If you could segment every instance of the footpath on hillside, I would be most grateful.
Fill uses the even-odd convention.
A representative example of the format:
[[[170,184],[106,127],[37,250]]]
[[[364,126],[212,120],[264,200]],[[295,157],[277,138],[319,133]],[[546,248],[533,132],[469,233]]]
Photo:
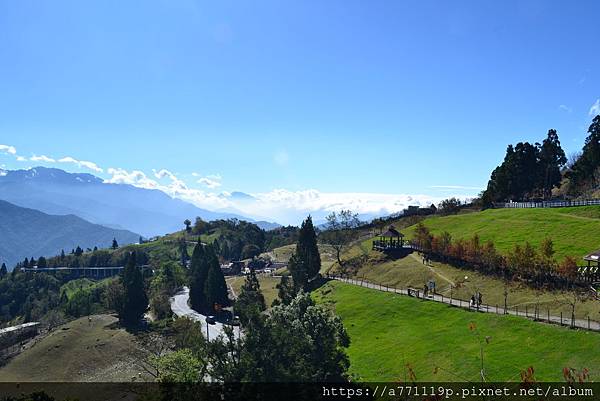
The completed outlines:
[[[429,294],[425,297],[422,289],[406,288],[397,288],[371,282],[332,275],[328,275],[328,278],[346,283],[363,287],[384,292],[389,292],[401,295],[414,297],[422,300],[438,302],[476,312],[499,314],[500,315],[506,314],[525,318],[542,323],[549,323],[594,331],[600,331],[600,322],[594,321],[588,318],[587,320],[577,319],[572,320],[570,317],[547,315],[536,313],[530,313],[517,310],[505,309],[502,307],[482,304],[477,307],[472,306],[469,301],[449,297],[438,294]]]

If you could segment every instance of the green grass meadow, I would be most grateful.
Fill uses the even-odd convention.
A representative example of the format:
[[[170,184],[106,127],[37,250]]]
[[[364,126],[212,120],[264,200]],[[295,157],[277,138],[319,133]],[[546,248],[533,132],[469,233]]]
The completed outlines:
[[[423,222],[433,233],[438,234],[444,231],[449,232],[453,238],[471,238],[475,233],[479,235],[482,241],[492,240],[500,251],[504,253],[512,249],[515,244],[522,244],[526,241],[537,247],[546,236],[553,240],[557,259],[561,261],[566,255],[579,259],[588,253],[600,248],[600,206],[586,206],[584,207],[536,209],[491,209],[480,212],[461,214],[443,217],[437,216],[427,218]],[[413,236],[415,225],[403,230],[408,237]]]
[[[418,381],[480,381],[480,343],[483,343],[486,378],[491,381],[519,381],[521,371],[533,366],[537,381],[563,381],[562,368],[567,367],[578,369],[589,368],[592,381],[600,379],[600,334],[533,322],[523,318],[466,311],[446,305],[368,289],[338,282],[330,282],[313,293],[318,303],[331,308],[341,317],[351,338],[348,354],[351,362],[350,372],[362,381],[406,381],[407,366],[412,367]],[[476,330],[470,330],[470,324],[475,324]]]

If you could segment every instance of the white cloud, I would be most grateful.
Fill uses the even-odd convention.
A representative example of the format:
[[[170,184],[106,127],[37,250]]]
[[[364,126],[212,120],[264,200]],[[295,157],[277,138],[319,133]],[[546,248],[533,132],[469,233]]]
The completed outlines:
[[[573,112],[572,111],[572,108],[567,106],[563,104],[561,104],[560,106],[559,104],[559,109],[560,109],[569,113]]]
[[[75,164],[79,167],[82,168],[84,167],[96,172],[104,172],[102,171],[104,170],[94,163],[90,161],[84,161],[75,159],[72,157],[68,156],[62,158],[58,160],[58,162],[63,163],[71,163]]]
[[[56,160],[47,156],[43,155],[37,156],[35,155],[29,158],[30,161],[41,162],[53,163],[57,161]]]
[[[0,144],[0,153],[4,153],[12,155],[16,155],[16,148],[13,146]]]
[[[22,162],[26,162],[27,160],[28,159],[22,156],[17,156],[16,159],[17,161]]]
[[[251,194],[256,200],[249,202],[240,202],[229,200],[234,208],[241,211],[245,215],[273,220],[285,224],[298,224],[307,214],[312,214],[316,221],[323,220],[326,215],[333,211],[339,211],[343,209],[348,209],[360,214],[368,216],[388,215],[401,211],[410,205],[427,207],[433,203],[437,204],[446,197],[436,197],[425,195],[395,194],[365,193],[345,193],[341,192],[327,193],[312,189],[297,191],[291,191],[284,189],[276,189],[269,192]]]
[[[429,187],[435,189],[439,189],[462,190],[481,190],[485,188],[481,187],[473,186],[455,185],[434,185]]]
[[[589,115],[592,117],[596,117],[595,116],[600,114],[600,99],[597,99],[593,105],[591,107],[589,111]]]
[[[161,180],[167,177],[171,182],[164,184],[149,177],[141,171],[137,170],[130,171],[120,168],[108,168],[107,173],[111,175],[111,178],[105,180],[104,183],[123,184],[128,184],[147,189],[154,189],[159,190],[174,198],[177,198],[194,204],[199,207],[210,209],[220,209],[230,206],[230,203],[215,193],[208,193],[201,190],[189,188],[184,181],[180,179],[173,173],[165,169],[158,170],[153,170],[153,174],[156,179]]]
[[[104,181],[105,183],[120,184],[126,184],[148,189],[158,189],[160,185],[156,181],[146,176],[146,174],[138,170],[134,170],[130,172],[124,169],[118,168],[109,168],[106,172],[113,177]]]
[[[219,181],[206,177],[204,177],[197,180],[197,183],[199,183],[211,189],[217,188],[221,186],[221,184]]]

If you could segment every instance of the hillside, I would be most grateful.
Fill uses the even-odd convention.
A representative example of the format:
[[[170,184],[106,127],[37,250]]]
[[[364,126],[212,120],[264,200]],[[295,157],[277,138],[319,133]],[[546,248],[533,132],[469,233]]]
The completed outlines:
[[[435,235],[447,230],[455,239],[462,238],[471,238],[475,233],[479,235],[482,241],[492,240],[501,252],[506,252],[512,249],[515,244],[522,244],[526,241],[537,247],[545,237],[550,237],[553,241],[557,259],[562,259],[566,256],[571,256],[578,259],[590,252],[600,248],[600,237],[594,234],[600,231],[600,206],[536,209],[490,209],[480,212],[461,214],[443,217],[439,216],[433,216],[422,221]],[[414,225],[402,231],[410,238],[414,232]]]
[[[36,210],[20,207],[0,200],[0,231],[2,240],[0,242],[0,263],[4,262],[10,268],[26,257],[53,256],[58,254],[64,249],[66,253],[80,245],[83,249],[95,247],[105,248],[110,246],[114,237],[121,244],[136,243],[139,239],[139,234],[124,230],[118,230],[91,223],[73,215],[49,215]]]
[[[110,315],[93,315],[88,322],[88,317],[78,319],[64,325],[50,333],[13,359],[5,366],[0,368],[0,382],[87,382],[91,381],[102,382],[120,381],[125,382],[134,379],[153,380],[139,365],[141,350],[134,336],[121,328],[115,327],[117,319]]]
[[[93,175],[69,173],[59,169],[38,167],[28,170],[3,171],[0,175],[0,198],[19,206],[35,209],[50,214],[73,214],[94,223],[117,228],[122,228],[137,232],[146,237],[161,235],[181,229],[184,219],[193,219],[198,216],[207,221],[224,218],[236,218],[250,220],[234,213],[221,213],[205,210],[183,201],[172,198],[161,191],[141,188],[125,184],[110,184]]]
[[[348,353],[351,363],[350,372],[365,381],[406,381],[406,364],[411,365],[418,381],[479,381],[480,353],[478,334],[468,328],[473,322],[482,337],[490,336],[489,343],[484,345],[484,367],[489,381],[519,381],[521,371],[533,365],[537,381],[563,381],[562,368],[590,369],[590,380],[598,380],[600,373],[597,368],[600,364],[600,333],[570,330],[562,327],[541,324],[517,317],[469,312],[438,303],[423,301],[337,282],[330,282],[315,292],[314,296],[318,303],[330,307],[341,317],[351,339]]]

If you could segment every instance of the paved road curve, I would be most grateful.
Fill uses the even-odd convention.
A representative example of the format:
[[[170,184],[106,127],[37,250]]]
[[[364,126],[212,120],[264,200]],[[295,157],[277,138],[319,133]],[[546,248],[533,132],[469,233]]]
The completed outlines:
[[[504,311],[505,308],[482,304],[478,309],[469,306],[469,302],[450,298],[446,296],[436,295],[429,295],[425,300],[435,301],[470,310],[478,310],[479,312],[499,314],[507,314],[524,317],[541,322],[548,322],[560,324],[562,319],[563,326],[569,326],[571,322],[570,316],[563,316],[563,317],[548,315],[540,313],[535,320],[531,310],[527,317],[524,310],[517,311],[510,309]],[[392,292],[397,294],[415,296],[419,298],[423,298],[422,290],[412,289],[410,295],[408,289],[401,289],[360,280],[329,276],[329,278],[351,284],[385,292]],[[589,320],[574,319],[574,325],[580,328],[600,331],[600,322]]]
[[[185,287],[170,299],[171,309],[176,316],[181,317],[187,317],[195,321],[199,321],[202,325],[203,332],[206,336],[208,327],[208,336],[211,341],[220,335],[225,336],[222,323],[217,322],[213,325],[206,324],[206,316],[199,313],[194,310],[188,305],[189,297],[189,287]],[[239,326],[233,326],[235,336],[239,337]]]

